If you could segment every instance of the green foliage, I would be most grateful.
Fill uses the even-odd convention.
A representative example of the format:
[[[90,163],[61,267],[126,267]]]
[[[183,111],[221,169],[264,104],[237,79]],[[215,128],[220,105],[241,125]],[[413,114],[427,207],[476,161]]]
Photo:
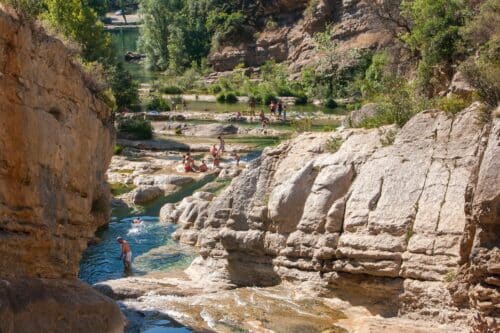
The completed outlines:
[[[303,92],[300,92],[296,94],[295,99],[295,105],[303,105],[307,104],[308,100],[308,99],[307,95]]]
[[[161,91],[166,94],[181,94],[184,92],[183,89],[178,86],[174,85],[167,85],[162,88]]]
[[[146,120],[140,119],[123,119],[118,122],[118,131],[120,132],[133,134],[139,139],[147,140],[152,139],[153,135],[153,130],[150,122]]]
[[[471,20],[467,24],[461,31],[464,38],[469,44],[474,46],[478,51],[461,64],[459,68],[463,73],[471,84],[476,88],[481,99],[493,107],[497,106],[500,98],[500,3],[495,0],[487,0],[481,6],[478,14]]]
[[[348,51],[339,51],[335,42],[334,43],[330,25],[327,26],[325,31],[315,35],[316,44],[318,50],[322,55],[318,64],[315,68],[309,67],[303,68],[300,82],[303,90],[311,97],[323,99],[342,98],[352,95],[351,88],[352,82],[358,77],[363,74],[370,64],[371,56],[371,52],[366,50],[352,49]]]
[[[114,155],[121,155],[122,151],[123,151],[123,147],[120,145],[115,145],[114,148]]]
[[[227,92],[220,93],[217,97],[217,102],[222,103],[224,103],[233,104],[238,102],[238,98],[234,92],[229,91]]]
[[[119,196],[130,192],[136,188],[136,186],[134,185],[129,185],[121,183],[110,183],[110,188],[111,192],[114,197],[118,197]]]
[[[311,131],[312,127],[312,120],[309,118],[305,118],[301,119],[293,120],[291,123],[292,128],[298,133]]]
[[[449,283],[454,281],[456,278],[456,272],[454,271],[450,271],[445,275],[444,280],[444,281]]]
[[[408,229],[405,236],[406,243],[408,243],[412,236],[414,235],[414,231],[412,229]]]
[[[325,150],[330,153],[334,153],[338,151],[342,145],[344,141],[340,138],[336,137],[333,137],[328,139],[325,146]]]
[[[119,109],[128,107],[136,110],[140,103],[138,91],[139,84],[134,80],[129,72],[125,70],[122,64],[118,62],[116,66],[110,66],[107,72],[109,83],[113,91],[116,101],[116,105]]]
[[[147,109],[153,111],[169,111],[172,109],[171,108],[169,104],[166,100],[159,96],[153,96],[149,102],[147,104]]]
[[[401,15],[411,22],[411,31],[401,36],[403,40],[408,46],[420,59],[418,70],[419,87],[426,91],[432,90],[432,86],[436,84],[433,80],[436,66],[448,66],[452,64],[456,55],[459,51],[462,43],[462,40],[459,32],[469,14],[465,0],[403,0],[401,4]]]
[[[456,114],[458,113],[470,105],[470,101],[467,100],[461,97],[454,95],[450,96],[439,98],[438,97],[435,101],[436,108],[437,108],[451,114]]]
[[[43,1],[37,0],[3,0],[1,1],[13,7],[15,10],[26,18],[31,18],[29,19],[36,18],[44,9],[44,5]]]
[[[337,102],[332,98],[330,97],[324,101],[324,105],[326,108],[333,109],[337,108],[338,106]]]
[[[104,64],[109,64],[114,58],[111,36],[105,32],[103,24],[98,21],[97,13],[84,1],[78,0],[44,0],[47,10],[43,15],[52,26],[66,36],[75,41],[82,47],[82,57],[87,61],[98,61]]]

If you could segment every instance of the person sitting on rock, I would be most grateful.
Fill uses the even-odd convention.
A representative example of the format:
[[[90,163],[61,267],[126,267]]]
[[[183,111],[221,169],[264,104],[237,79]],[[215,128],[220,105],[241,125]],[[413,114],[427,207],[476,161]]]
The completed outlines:
[[[208,170],[208,166],[206,164],[205,160],[202,160],[200,166],[198,167],[198,171],[201,172],[207,172]]]
[[[123,262],[125,271],[130,271],[131,269],[131,265],[132,253],[131,248],[128,242],[121,237],[118,237],[117,240],[121,247],[121,253],[120,258]]]
[[[190,159],[186,159],[185,163],[184,164],[184,168],[185,172],[194,172],[194,161]]]

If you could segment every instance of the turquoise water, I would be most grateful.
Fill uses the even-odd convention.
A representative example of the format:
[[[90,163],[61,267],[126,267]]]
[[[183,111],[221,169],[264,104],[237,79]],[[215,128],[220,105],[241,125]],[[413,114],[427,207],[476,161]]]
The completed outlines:
[[[181,268],[187,267],[194,257],[193,249],[185,247],[172,240],[171,235],[175,230],[176,226],[171,224],[160,224],[158,220],[159,212],[162,206],[167,203],[175,203],[190,195],[209,182],[214,180],[215,176],[208,176],[204,179],[187,186],[177,193],[161,198],[137,212],[127,208],[113,209],[110,225],[98,231],[97,235],[101,240],[98,244],[90,246],[84,253],[81,260],[79,278],[87,283],[92,284],[107,280],[116,279],[127,276],[124,272],[122,262],[119,258],[121,249],[115,239],[120,236],[127,240],[131,246],[133,255],[132,262],[132,275],[143,275],[149,272]],[[132,221],[139,216],[144,222],[140,225],[133,225]]]

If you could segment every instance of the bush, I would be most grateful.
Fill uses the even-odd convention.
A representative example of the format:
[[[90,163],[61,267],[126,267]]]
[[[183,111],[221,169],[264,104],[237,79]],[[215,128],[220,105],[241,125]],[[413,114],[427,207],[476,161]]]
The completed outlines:
[[[260,98],[261,104],[266,105],[268,105],[272,103],[270,102],[277,101],[277,97],[274,93],[270,92],[265,92],[261,94]]]
[[[238,102],[238,97],[237,97],[235,92],[225,92],[219,94],[216,99],[218,103],[224,103],[233,104]]]
[[[146,120],[138,119],[122,119],[118,124],[118,131],[120,132],[133,134],[139,139],[147,140],[152,139],[153,135],[153,130],[150,122]]]
[[[307,104],[308,100],[308,98],[306,94],[302,92],[295,94],[295,105],[303,105]]]
[[[238,102],[238,98],[234,92],[227,92],[225,97],[226,103],[228,103],[233,104]]]
[[[300,133],[303,132],[307,132],[311,130],[312,126],[312,120],[309,118],[305,118],[303,119],[293,120],[291,123],[291,124],[295,131]]]
[[[161,97],[157,96],[155,96],[148,102],[147,106],[147,110],[162,111],[170,111],[171,109],[169,104],[166,100]]]
[[[458,96],[453,95],[449,97],[444,97],[437,99],[435,103],[437,108],[451,114],[456,114],[466,108],[466,107],[471,104],[466,100]]]
[[[225,103],[226,101],[226,97],[225,93],[221,93],[216,97],[216,101],[219,103]]]
[[[218,84],[213,84],[208,87],[208,92],[212,94],[218,94],[222,92],[222,87]]]
[[[337,108],[338,106],[337,102],[332,98],[328,98],[324,101],[324,105],[326,108],[333,109]]]
[[[166,94],[181,94],[183,93],[183,89],[182,89],[178,86],[172,85],[167,86],[163,87],[161,91]]]
[[[120,145],[115,145],[114,148],[114,155],[120,155],[122,153],[123,149],[124,148]]]
[[[344,141],[340,138],[334,137],[328,139],[325,146],[325,150],[330,153],[334,153],[338,151],[342,145]]]

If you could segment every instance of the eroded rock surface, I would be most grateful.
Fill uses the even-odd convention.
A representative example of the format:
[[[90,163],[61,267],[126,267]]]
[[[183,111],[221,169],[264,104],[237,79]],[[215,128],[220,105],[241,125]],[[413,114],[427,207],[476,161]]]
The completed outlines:
[[[61,41],[46,35],[43,30],[26,21],[20,20],[0,6],[0,246],[0,331],[5,332],[87,332],[91,331],[118,332],[124,327],[118,307],[108,299],[94,292],[76,280],[81,254],[97,228],[107,223],[109,216],[109,192],[105,175],[112,153],[114,134],[111,110],[97,97],[89,75],[83,72]]]
[[[373,2],[361,0],[338,1],[332,0],[309,1],[305,0],[280,0],[264,2],[256,15],[263,22],[274,22],[274,24],[265,24],[261,31],[255,31],[255,37],[240,43],[234,43],[230,40],[224,43],[216,50],[210,54],[209,59],[215,71],[221,72],[230,70],[242,63],[249,67],[262,65],[266,60],[274,60],[278,62],[287,62],[293,72],[298,72],[302,68],[316,62],[321,55],[317,52],[314,34],[325,30],[327,23],[331,25],[333,38],[339,45],[339,50],[375,48],[390,45],[394,40],[394,31],[398,29],[388,20],[383,20],[372,10]],[[388,7],[397,8],[397,3]]]
[[[497,315],[498,299],[496,256],[498,249],[498,173],[498,119],[490,126],[477,120],[482,105],[475,103],[454,117],[434,110],[418,114],[399,130],[393,142],[386,137],[396,129],[345,130],[331,134],[306,134],[272,149],[265,150],[262,157],[254,162],[218,197],[207,200],[189,200],[177,207],[169,207],[168,216],[182,225],[175,234],[181,241],[199,246],[201,255],[187,271],[192,277],[237,285],[273,285],[284,281],[299,282],[309,281],[334,290],[335,294],[362,303],[363,295],[382,299],[388,307],[384,315],[404,315],[412,318],[429,316],[443,322],[465,322],[471,312],[459,310],[465,307],[448,288],[462,265],[468,262],[476,222],[480,226],[474,242],[483,255],[477,256],[482,275],[470,297],[491,316]]]

